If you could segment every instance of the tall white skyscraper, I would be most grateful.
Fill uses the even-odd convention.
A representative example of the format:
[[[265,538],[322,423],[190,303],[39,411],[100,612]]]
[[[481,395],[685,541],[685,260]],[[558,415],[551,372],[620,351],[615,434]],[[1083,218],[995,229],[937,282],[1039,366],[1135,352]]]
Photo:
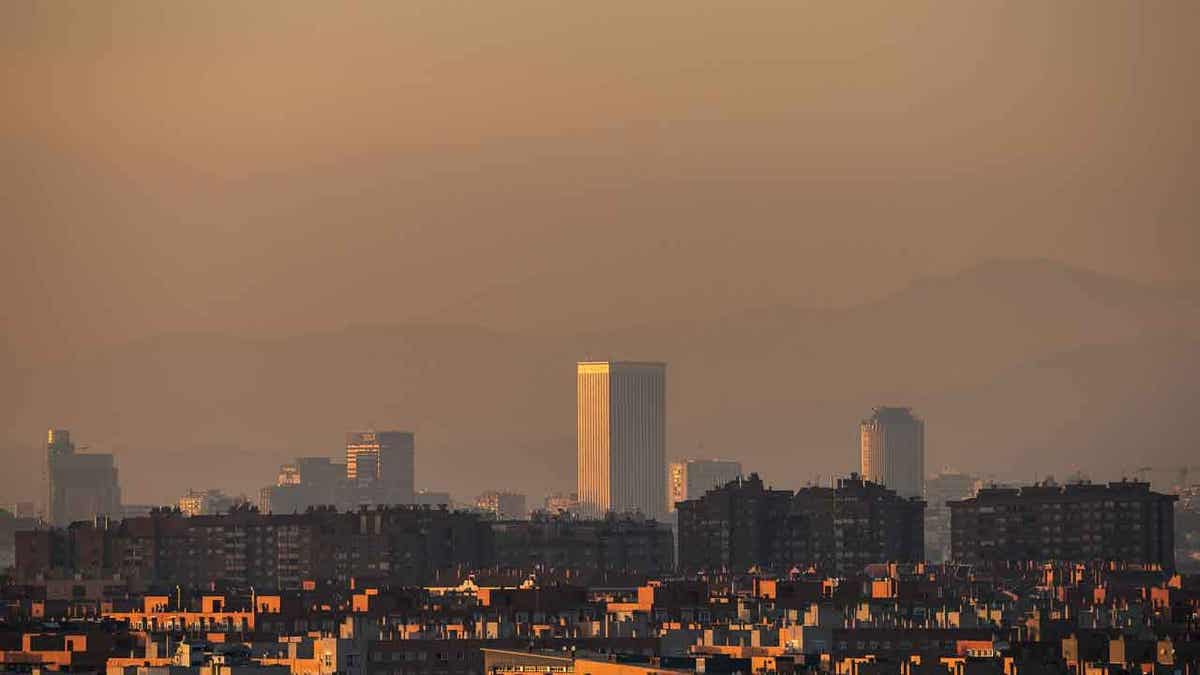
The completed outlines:
[[[860,425],[861,470],[864,478],[892,489],[903,497],[922,497],[924,493],[924,422],[913,414],[910,408],[886,407],[877,407],[870,418],[863,420]]]
[[[578,494],[581,515],[595,517],[610,512],[622,513],[637,512],[658,518],[663,517],[666,503],[665,412],[665,364],[656,362],[615,362],[581,362],[577,364],[577,438]]]

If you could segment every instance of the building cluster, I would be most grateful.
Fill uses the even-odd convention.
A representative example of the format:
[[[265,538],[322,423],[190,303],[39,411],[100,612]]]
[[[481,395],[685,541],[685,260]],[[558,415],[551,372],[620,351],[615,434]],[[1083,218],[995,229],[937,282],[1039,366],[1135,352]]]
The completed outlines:
[[[218,584],[201,587],[165,585],[137,592],[126,578],[40,580],[3,586],[5,614],[0,624],[0,670],[108,673],[112,675],[456,675],[555,673],[642,675],[673,673],[827,673],[839,675],[994,675],[1160,673],[1195,674],[1200,666],[1200,584],[1155,566],[1110,564],[961,565],[872,564],[853,574],[834,576],[799,571],[787,575],[717,574],[687,579],[634,575],[586,578],[554,573],[461,573],[420,585],[387,583],[364,576],[342,581],[307,577],[293,590]]]
[[[758,570],[786,572],[794,568],[811,568],[837,574],[860,570],[867,564],[882,561],[915,562],[923,560],[923,502],[916,498],[902,498],[893,491],[854,475],[837,481],[836,487],[809,486],[796,491],[766,488],[758,475],[752,474],[744,479],[736,479],[695,499],[678,503],[679,569],[686,573]]]
[[[207,490],[190,490],[178,500],[177,505],[181,513],[189,516],[204,515],[215,515],[228,512],[245,501],[237,498],[232,497],[217,489]]]
[[[1200,675],[1200,578],[1177,573],[1176,559],[1200,561],[1200,543],[1189,533],[1176,536],[1176,515],[1200,521],[1200,490],[1167,496],[1138,481],[1002,487],[949,471],[925,477],[923,421],[908,408],[878,407],[859,426],[861,473],[796,490],[772,487],[731,459],[666,460],[664,363],[587,361],[577,364],[577,492],[552,494],[532,510],[525,494],[487,491],[461,509],[446,492],[415,489],[415,436],[402,430],[348,433],[343,457],[300,457],[284,466],[255,503],[214,490],[190,491],[170,508],[122,507],[112,455],[78,453],[65,430],[49,432],[45,520],[0,519],[0,545],[10,524],[12,566],[2,588],[5,614],[0,621],[0,673],[56,670],[114,675],[428,675],[546,673],[830,673],[836,675],[1112,675],[1129,672]]]
[[[174,509],[162,509],[144,517],[112,521],[100,518],[92,522],[79,521],[65,528],[35,529],[16,533],[15,578],[22,580],[69,578],[94,579],[120,578],[138,590],[164,585],[191,587],[225,585],[285,589],[298,589],[307,578],[345,582],[355,578],[383,578],[397,584],[424,584],[462,570],[499,568],[525,570],[558,569],[580,574],[660,574],[672,571],[674,560],[670,526],[652,520],[612,516],[587,522],[561,516],[505,521],[484,518],[475,513],[413,506],[375,507],[343,512],[330,508],[314,509],[301,514],[263,514],[247,504],[222,515],[189,517]]]
[[[1147,482],[1121,481],[1104,484],[1042,484],[1017,488],[983,488],[973,497],[948,503],[952,517],[951,558],[957,562],[979,564],[1011,560],[1119,560],[1173,568],[1175,553],[1174,530],[1174,505],[1179,496],[1152,492]]]
[[[475,504],[476,509],[498,520],[517,520],[526,518],[528,514],[526,495],[507,491],[488,491],[478,497]]]
[[[419,494],[415,488],[415,434],[405,431],[357,431],[346,434],[344,463],[329,457],[300,457],[291,463],[281,466],[275,485],[265,487],[260,491],[258,505],[261,512],[298,513],[314,507],[332,506],[342,510],[352,510],[364,505],[408,505],[416,503]]]

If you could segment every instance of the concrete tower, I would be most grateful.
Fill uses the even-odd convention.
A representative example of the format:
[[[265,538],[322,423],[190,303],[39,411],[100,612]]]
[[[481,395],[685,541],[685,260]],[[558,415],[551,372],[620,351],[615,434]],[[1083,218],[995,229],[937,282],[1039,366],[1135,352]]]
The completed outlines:
[[[924,422],[912,414],[911,409],[898,407],[876,407],[871,417],[862,421],[860,427],[861,473],[865,479],[885,486],[897,492],[901,497],[924,497]]]

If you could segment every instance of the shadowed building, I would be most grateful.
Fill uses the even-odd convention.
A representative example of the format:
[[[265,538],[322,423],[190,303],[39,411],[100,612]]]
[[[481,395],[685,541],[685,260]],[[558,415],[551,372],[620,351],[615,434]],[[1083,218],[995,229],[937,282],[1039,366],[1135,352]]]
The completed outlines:
[[[121,517],[121,502],[117,471],[113,455],[77,453],[68,430],[52,429],[48,431],[46,448],[47,488],[46,521],[53,525],[65,525],[75,521],[91,519],[98,515],[114,517]]]
[[[741,464],[734,460],[689,458],[670,463],[668,473],[668,511],[675,511],[675,503],[700,497],[707,491],[723,486],[741,475]]]
[[[666,503],[665,413],[665,364],[653,362],[615,362],[581,362],[577,364],[577,435],[578,487],[581,515],[595,517],[609,512],[622,513],[638,512],[650,517],[662,517]]]
[[[954,562],[973,564],[1014,561],[1082,561],[1099,560],[1161,565],[1165,569],[1174,569],[1174,504],[1179,496],[1153,492],[1146,482],[1123,481],[1104,484],[1072,484],[1064,486],[1046,483],[1018,488],[983,488],[973,497],[948,503],[951,513],[951,551]]]
[[[453,502],[449,492],[423,489],[416,492],[414,498],[414,503],[417,505],[435,507],[443,507],[450,508]]]
[[[330,457],[297,457],[293,462],[282,465],[275,485],[263,488],[260,493],[259,507],[262,512],[275,512],[282,513],[301,512],[311,507],[326,505],[338,505],[348,508],[352,505],[350,490],[344,489],[347,485],[345,464],[336,462]]]
[[[520,520],[528,517],[527,501],[525,495],[506,491],[489,491],[480,495],[476,500],[476,508],[493,516],[498,520]]]
[[[894,491],[854,475],[838,480],[836,487],[807,487],[797,491],[769,489],[755,473],[676,505],[679,518],[679,568],[681,572],[714,571],[744,572],[753,567],[784,573],[795,567],[815,566],[820,571],[837,574],[858,573],[868,564],[892,561],[915,562],[923,558],[923,500],[899,497]]]
[[[635,516],[618,516],[611,514],[602,519],[580,520],[567,515],[536,514],[532,519],[494,522],[491,526],[493,553],[492,563],[499,566],[521,569],[558,568],[648,574],[670,573],[674,566],[673,539],[670,526],[664,523]]]
[[[863,420],[860,425],[861,472],[864,479],[887,487],[903,497],[922,497],[924,493],[924,422],[912,414],[911,409],[896,407],[877,407],[870,418]]]
[[[401,431],[367,431],[348,433],[346,445],[346,478],[351,484],[371,489],[370,500],[377,504],[411,504],[414,498],[415,442],[413,433]]]

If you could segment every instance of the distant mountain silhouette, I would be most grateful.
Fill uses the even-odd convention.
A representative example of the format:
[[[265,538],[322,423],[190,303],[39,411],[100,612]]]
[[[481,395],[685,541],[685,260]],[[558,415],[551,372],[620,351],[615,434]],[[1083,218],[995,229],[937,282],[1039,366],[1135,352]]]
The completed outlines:
[[[418,432],[418,486],[464,495],[504,486],[537,495],[574,486],[574,361],[585,357],[668,360],[668,442],[670,454],[736,457],[778,486],[793,486],[857,466],[857,422],[874,404],[911,404],[927,422],[928,465],[1026,476],[1079,469],[1100,478],[1138,463],[1176,464],[1195,457],[1189,413],[1200,399],[1200,300],[1195,289],[1155,288],[1041,261],[999,261],[951,276],[923,280],[880,300],[846,309],[747,308],[700,320],[680,320],[663,307],[661,321],[584,334],[540,333],[537,325],[519,335],[460,325],[366,326],[272,340],[246,340],[217,335],[167,335],[9,376],[0,381],[0,401],[12,402],[0,430],[11,471],[0,478],[4,494],[34,498],[40,457],[37,442],[48,425],[66,426],[93,448],[116,450],[127,501],[166,500],[190,487],[218,486],[248,492],[273,481],[278,464],[300,454],[340,454],[344,431],[367,426],[405,428]]]

